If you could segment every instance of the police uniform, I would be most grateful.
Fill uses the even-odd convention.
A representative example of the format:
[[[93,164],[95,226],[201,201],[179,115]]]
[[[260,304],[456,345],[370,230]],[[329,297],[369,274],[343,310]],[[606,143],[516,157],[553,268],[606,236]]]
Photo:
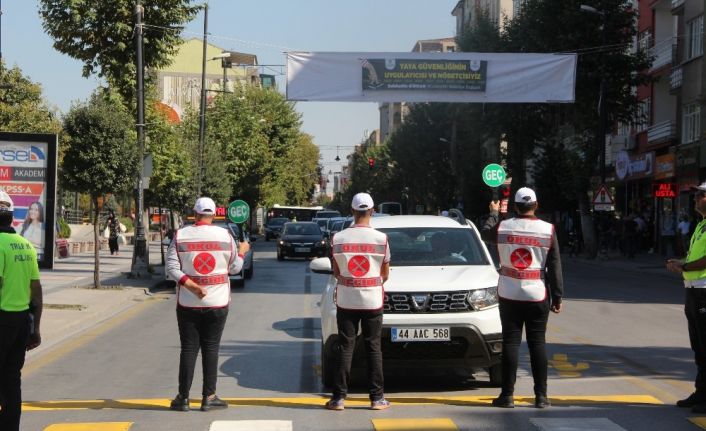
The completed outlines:
[[[334,298],[337,308],[337,318],[339,349],[334,376],[333,398],[326,406],[335,410],[338,402],[343,409],[342,401],[347,395],[349,375],[359,324],[361,329],[367,354],[367,361],[369,381],[369,394],[372,409],[380,409],[389,407],[389,403],[384,399],[383,388],[384,384],[381,345],[384,297],[382,269],[390,260],[390,253],[386,235],[366,225],[355,224],[337,233],[332,237],[332,254],[337,276]],[[373,202],[369,195],[362,193],[354,196],[352,208],[359,211],[373,208]]]
[[[216,393],[217,368],[220,341],[227,317],[230,300],[230,285],[229,274],[239,273],[243,265],[243,256],[237,254],[236,244],[227,229],[197,221],[196,223],[177,230],[168,251],[167,262],[169,275],[173,280],[177,280],[177,318],[181,343],[181,350],[179,372],[179,394],[172,404],[174,410],[188,410],[188,397],[193,377],[196,359],[200,348],[203,358],[203,383],[202,394],[205,400]],[[215,214],[215,204],[208,198],[199,198],[194,209],[201,214]],[[188,279],[207,289],[207,295],[201,298],[184,286]],[[206,199],[206,212],[199,204]],[[183,401],[186,407],[181,409]],[[202,410],[206,409],[202,401]]]
[[[31,324],[29,309],[33,294],[32,283],[39,281],[39,273],[36,250],[32,243],[17,233],[11,226],[0,226],[0,309],[0,429],[4,431],[14,431],[19,430],[21,410],[21,370],[24,364],[26,351],[30,337]],[[12,212],[11,199],[4,191],[0,191],[0,201],[10,203],[10,207],[3,207],[4,212]],[[41,309],[41,301],[37,306]]]
[[[695,381],[695,392],[692,396],[694,403],[687,403],[686,408],[696,404],[706,403],[706,270],[689,270],[689,262],[693,262],[706,256],[706,219],[702,219],[697,225],[691,239],[682,274],[685,288],[685,312],[687,319],[690,344],[693,351],[697,370]]]
[[[543,221],[534,216],[519,216],[498,222],[498,212],[493,212],[483,226],[483,238],[497,243],[500,267],[498,285],[499,307],[503,333],[502,378],[502,392],[499,398],[501,407],[509,407],[513,405],[511,400],[514,390],[523,327],[526,327],[527,343],[529,347],[537,407],[547,407],[547,360],[545,340],[546,327],[551,303],[560,305],[563,294],[563,284],[558,244],[553,225]],[[515,203],[536,203],[536,196],[531,189],[522,188],[516,193]],[[491,233],[497,234],[493,239]]]

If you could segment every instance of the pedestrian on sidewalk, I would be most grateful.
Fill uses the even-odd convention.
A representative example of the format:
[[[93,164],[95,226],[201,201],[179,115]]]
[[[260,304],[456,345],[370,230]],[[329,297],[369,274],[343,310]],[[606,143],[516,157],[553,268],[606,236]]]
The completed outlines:
[[[684,214],[680,217],[680,221],[677,227],[677,231],[679,248],[679,256],[686,256],[689,248],[689,244],[691,227],[691,222],[689,216]]]
[[[194,207],[195,223],[177,230],[169,247],[167,257],[167,269],[171,278],[177,281],[177,319],[181,344],[179,372],[179,392],[170,405],[170,410],[189,411],[189,395],[199,349],[202,355],[203,381],[201,411],[227,408],[227,403],[216,396],[217,370],[221,337],[227,318],[230,300],[230,285],[229,274],[235,274],[241,271],[244,262],[243,257],[250,249],[249,243],[240,241],[239,250],[228,230],[211,224],[217,210],[214,201],[206,196],[197,199]]]
[[[500,265],[500,276],[498,284],[499,308],[503,334],[502,359],[502,389],[500,395],[491,402],[494,407],[514,408],[514,392],[523,325],[529,349],[534,386],[535,408],[548,408],[550,404],[547,394],[548,363],[545,338],[549,312],[559,313],[562,309],[563,281],[559,248],[554,226],[537,218],[535,214],[538,204],[535,192],[531,188],[523,187],[517,191],[514,199],[517,216],[499,222],[499,201],[490,201],[490,214],[483,227],[482,234],[484,240],[497,243]]]
[[[108,229],[108,240],[110,252],[111,256],[112,254],[119,255],[119,251],[118,238],[121,232],[120,222],[118,218],[115,214],[111,208],[106,223],[106,229]]]
[[[706,217],[706,181],[693,189],[694,193],[695,210],[701,215],[702,219],[697,225],[691,239],[687,254],[684,259],[671,259],[667,261],[667,269],[672,272],[681,273],[684,279],[684,285],[686,289],[685,302],[685,312],[687,319],[690,344],[693,351],[697,370],[695,381],[695,391],[685,399],[677,401],[676,405],[680,407],[690,407],[694,413],[706,413],[706,310],[704,306],[706,302]]]
[[[670,209],[665,209],[662,214],[661,223],[661,229],[660,229],[662,244],[662,255],[668,257],[675,256],[675,248],[674,244],[676,235],[676,222],[673,213]]]
[[[337,320],[339,348],[335,366],[332,398],[325,404],[326,410],[344,410],[344,403],[348,390],[349,376],[357,333],[360,326],[367,354],[367,359],[370,407],[373,411],[390,408],[390,404],[384,397],[384,385],[381,343],[383,312],[384,285],[389,275],[390,250],[387,235],[370,227],[370,222],[374,209],[373,197],[366,193],[358,193],[352,198],[353,223],[349,228],[335,234],[332,240],[333,274],[337,281],[335,294],[337,310]]]
[[[15,231],[12,226],[14,209],[12,199],[5,191],[0,190],[0,371],[0,431],[19,431],[21,408],[21,372],[25,359],[25,352],[39,346],[41,342],[40,329],[43,301],[37,259],[37,253],[33,244]]]

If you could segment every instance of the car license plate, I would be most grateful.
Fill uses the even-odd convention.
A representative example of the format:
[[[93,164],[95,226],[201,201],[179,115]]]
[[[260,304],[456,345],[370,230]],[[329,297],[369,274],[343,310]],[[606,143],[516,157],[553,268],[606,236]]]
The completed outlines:
[[[311,250],[311,248],[309,247],[295,247],[295,252],[299,253],[310,252]]]
[[[425,341],[450,341],[450,331],[449,327],[413,327],[397,328],[393,327],[391,330],[391,338],[392,342],[402,342]]]

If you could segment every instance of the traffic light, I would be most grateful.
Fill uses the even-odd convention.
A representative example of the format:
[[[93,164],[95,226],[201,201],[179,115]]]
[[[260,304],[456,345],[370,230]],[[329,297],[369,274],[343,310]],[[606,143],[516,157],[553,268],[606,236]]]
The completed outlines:
[[[505,199],[509,199],[510,195],[510,186],[504,185],[503,184],[500,188],[500,190],[501,198]]]
[[[370,157],[369,159],[368,157],[368,165],[370,170],[372,170],[374,167],[375,162],[374,158]]]

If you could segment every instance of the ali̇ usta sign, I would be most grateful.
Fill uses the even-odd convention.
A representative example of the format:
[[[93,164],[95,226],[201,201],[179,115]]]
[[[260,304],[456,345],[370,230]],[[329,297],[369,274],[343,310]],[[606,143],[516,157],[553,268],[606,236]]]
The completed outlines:
[[[676,198],[678,194],[678,187],[676,183],[653,183],[652,185],[653,193],[653,197],[658,198]]]

